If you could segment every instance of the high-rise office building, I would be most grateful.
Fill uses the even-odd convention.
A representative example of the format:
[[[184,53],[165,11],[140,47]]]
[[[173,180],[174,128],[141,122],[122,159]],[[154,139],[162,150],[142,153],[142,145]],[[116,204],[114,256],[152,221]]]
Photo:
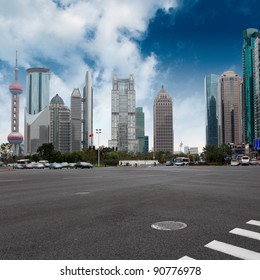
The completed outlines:
[[[20,146],[23,141],[23,137],[21,133],[19,131],[19,97],[23,90],[22,86],[18,81],[18,66],[17,51],[16,54],[16,58],[15,75],[15,79],[13,83],[9,86],[9,90],[12,95],[11,110],[11,132],[8,136],[8,142],[12,145],[12,149],[13,155],[19,156],[20,152],[19,150]]]
[[[260,137],[260,36],[259,36],[255,39],[254,46],[254,122],[255,120],[254,127],[254,139],[259,139]]]
[[[240,144],[242,141],[242,123],[241,100],[240,96],[241,82],[241,78],[236,74],[232,71],[225,71],[221,76],[219,80],[219,84],[218,89],[219,90],[218,97],[218,127],[219,125],[218,141],[219,145],[231,143]]]
[[[81,96],[80,92],[78,88],[75,88],[72,93],[71,98],[71,124],[72,144],[72,151],[80,151],[81,149],[81,145],[82,127],[82,121],[81,106],[82,108]]]
[[[174,148],[173,131],[173,111],[172,98],[164,88],[163,85],[161,89],[155,98],[154,103],[153,111],[154,117],[154,152],[168,152],[173,153]]]
[[[204,80],[204,91],[206,102],[206,145],[211,145],[218,146],[218,123],[217,114],[218,108],[217,110],[218,98],[218,84],[219,76],[217,75],[211,74],[207,76],[206,76]]]
[[[257,29],[249,28],[243,31],[243,45],[242,49],[243,71],[243,75],[242,98],[242,106],[243,120],[242,124],[243,134],[243,141],[249,144],[253,144],[254,135],[255,131],[255,121],[254,117],[255,111],[255,102],[256,96],[255,98],[254,81],[255,79],[254,74],[254,55],[255,41],[258,36],[259,38],[259,33]]]
[[[138,153],[147,153],[148,151],[145,141],[145,125],[143,108],[141,107],[137,107],[135,113],[135,119],[136,123],[135,128],[135,133],[136,139],[138,142]]]
[[[134,85],[134,78],[132,74],[128,79],[118,79],[114,74],[111,95],[111,114],[112,112],[111,121],[111,140],[109,140],[109,147],[116,149],[114,150],[129,152],[138,152],[138,142],[136,139],[136,110],[136,99]]]
[[[49,139],[49,103],[50,81],[50,70],[45,68],[31,68],[26,70],[26,101],[25,116],[24,151],[25,154],[30,153],[34,153],[37,151],[38,147],[45,143],[48,143]]]
[[[49,108],[50,114],[50,137],[49,142],[53,144],[55,150],[62,152],[70,152],[71,150],[71,116],[69,108],[64,105],[64,102],[62,98],[57,94],[51,100]]]
[[[83,90],[83,100],[82,98],[83,104],[83,149],[85,150],[93,146],[93,90],[92,85],[91,74],[89,70],[86,72],[85,83]]]

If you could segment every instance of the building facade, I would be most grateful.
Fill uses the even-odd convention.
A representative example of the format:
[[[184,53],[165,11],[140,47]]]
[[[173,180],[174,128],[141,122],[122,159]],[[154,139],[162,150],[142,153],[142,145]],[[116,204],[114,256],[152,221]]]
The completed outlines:
[[[255,110],[255,91],[254,86],[255,82],[254,71],[254,55],[255,41],[259,34],[258,29],[250,28],[243,31],[243,44],[242,51],[243,73],[242,100],[242,106],[243,120],[242,124],[243,134],[243,142],[250,144],[253,144],[254,135],[255,133],[255,122],[254,118]]]
[[[89,70],[86,72],[85,83],[83,90],[83,100],[82,98],[83,106],[83,149],[85,150],[93,146],[93,92],[91,74]]]
[[[65,106],[62,98],[57,94],[51,100],[49,109],[50,113],[50,137],[49,142],[53,144],[55,150],[62,152],[70,152],[71,150],[71,116],[69,108]]]
[[[154,103],[153,109],[154,121],[154,152],[168,152],[173,153],[174,148],[173,131],[173,110],[172,99],[163,86],[160,91],[155,98]]]
[[[218,121],[217,114],[218,110],[217,106],[218,102],[217,103],[218,97],[218,83],[219,77],[218,75],[210,74],[204,78],[204,91],[206,103],[206,145],[211,145],[218,146]]]
[[[255,40],[254,45],[254,140],[260,138],[260,37],[258,32],[258,35]]]
[[[144,140],[145,132],[145,116],[142,107],[137,107],[136,110],[136,138],[138,142],[138,151],[139,153],[143,153],[145,148],[145,138]]]
[[[134,87],[134,78],[132,74],[128,79],[119,79],[114,74],[111,95],[111,114],[112,112],[111,120],[111,139],[108,144],[111,148],[119,151],[130,152],[138,152],[138,142],[136,139],[136,95]]]
[[[218,143],[219,145],[231,143],[235,143],[237,144],[242,143],[242,123],[241,100],[240,95],[241,89],[241,78],[236,74],[232,71],[225,71],[221,76],[219,80],[218,91],[219,91],[218,96]]]
[[[82,133],[82,106],[80,90],[77,88],[75,88],[72,93],[71,98],[71,130],[72,140],[71,147],[72,151],[80,151],[82,148],[82,143],[81,139]]]
[[[26,99],[24,133],[24,153],[27,154],[36,153],[39,146],[49,141],[49,103],[50,81],[50,70],[45,68],[31,68],[26,70]]]

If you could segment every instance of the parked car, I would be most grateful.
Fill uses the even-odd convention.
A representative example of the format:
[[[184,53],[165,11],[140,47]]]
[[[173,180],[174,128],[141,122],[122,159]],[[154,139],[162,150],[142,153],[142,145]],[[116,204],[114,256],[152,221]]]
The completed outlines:
[[[69,168],[69,163],[67,162],[63,162],[61,163],[62,167],[63,168]]]
[[[173,166],[174,164],[174,162],[169,160],[168,162],[167,160],[165,165],[168,166]]]
[[[242,163],[237,159],[231,159],[230,165],[233,166],[238,166]]]
[[[260,164],[258,160],[256,158],[252,158],[249,163],[251,164],[249,165],[256,166]]]
[[[44,169],[45,167],[43,163],[40,163],[38,162],[33,164],[33,168],[38,169]]]
[[[77,162],[75,165],[76,170],[78,168],[84,169],[82,168],[89,168],[87,169],[93,168],[93,165],[91,163],[85,162]]]
[[[32,163],[28,163],[24,165],[24,168],[27,169],[33,169],[34,167]]]
[[[14,169],[24,169],[24,165],[23,164],[15,163],[13,166]]]
[[[49,165],[49,169],[62,169],[62,165],[59,163],[55,163],[57,162],[53,163],[52,163]]]
[[[250,161],[250,160],[249,156],[242,156],[241,161],[241,165],[249,165]]]
[[[69,163],[69,166],[67,167],[71,168],[75,168],[76,163]]]

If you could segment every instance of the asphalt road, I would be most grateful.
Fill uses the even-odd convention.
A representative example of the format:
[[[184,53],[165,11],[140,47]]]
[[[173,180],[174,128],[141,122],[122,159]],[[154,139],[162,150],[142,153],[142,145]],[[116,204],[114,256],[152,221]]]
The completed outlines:
[[[223,252],[205,246],[215,240],[246,249],[258,258],[260,254],[260,225],[246,224],[252,220],[260,221],[260,167],[245,166],[235,167],[161,167],[141,168],[137,167],[97,168],[90,170],[15,170],[0,172],[0,259],[99,259],[127,259],[179,259],[185,256],[196,259],[239,259],[236,255]],[[151,228],[152,224],[161,221],[177,221],[185,223],[188,227],[178,230],[158,230]],[[229,232],[237,228],[255,232],[252,238]]]

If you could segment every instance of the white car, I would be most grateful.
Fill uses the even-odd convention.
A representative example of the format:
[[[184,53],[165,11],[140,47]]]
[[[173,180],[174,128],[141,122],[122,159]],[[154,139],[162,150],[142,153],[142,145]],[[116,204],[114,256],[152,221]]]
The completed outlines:
[[[242,156],[241,161],[241,165],[249,165],[250,163],[250,158],[247,156]]]
[[[259,162],[256,158],[252,158],[250,161],[250,165],[255,166],[259,165]]]
[[[237,159],[231,159],[231,161],[230,165],[233,166],[238,166],[242,163]]]

